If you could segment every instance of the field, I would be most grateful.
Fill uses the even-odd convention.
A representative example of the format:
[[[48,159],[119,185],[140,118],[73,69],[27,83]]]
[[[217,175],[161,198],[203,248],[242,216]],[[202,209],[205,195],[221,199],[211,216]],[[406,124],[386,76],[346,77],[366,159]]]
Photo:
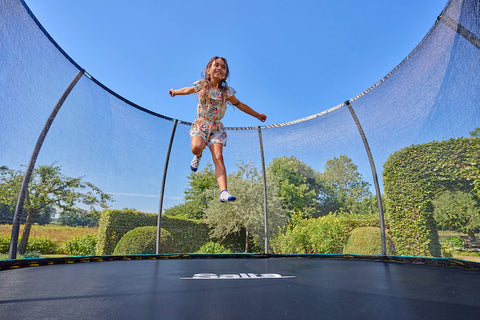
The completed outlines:
[[[67,226],[57,225],[52,224],[43,226],[39,225],[33,225],[30,233],[30,237],[37,237],[48,238],[54,241],[59,244],[71,239],[81,236],[85,234],[96,234],[98,228],[71,227]],[[0,236],[11,236],[12,225],[0,225]],[[23,231],[23,224],[20,227],[20,238]]]

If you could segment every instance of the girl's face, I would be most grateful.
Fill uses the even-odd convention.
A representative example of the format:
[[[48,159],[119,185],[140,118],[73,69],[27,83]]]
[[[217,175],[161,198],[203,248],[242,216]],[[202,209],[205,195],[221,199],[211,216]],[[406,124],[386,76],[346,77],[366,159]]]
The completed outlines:
[[[227,69],[226,63],[222,60],[224,59],[217,58],[211,65],[210,70],[209,68],[209,73],[213,81],[220,81],[226,78],[226,71],[227,73],[226,67]]]

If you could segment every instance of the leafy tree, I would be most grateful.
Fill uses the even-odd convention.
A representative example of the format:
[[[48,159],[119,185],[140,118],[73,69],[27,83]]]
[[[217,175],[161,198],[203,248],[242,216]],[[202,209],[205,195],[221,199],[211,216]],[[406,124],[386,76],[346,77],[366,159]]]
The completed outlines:
[[[209,162],[204,169],[200,172],[193,172],[188,176],[189,182],[189,187],[185,191],[185,199],[189,200],[196,199],[200,198],[206,205],[211,199],[205,197],[205,191],[217,187],[217,182],[215,172],[211,163]]]
[[[164,210],[164,214],[171,216],[182,217],[180,218],[197,219],[201,219],[204,217],[207,206],[201,199],[190,199],[192,200],[187,200],[182,203],[166,209]]]
[[[10,206],[4,204],[0,204],[0,224],[7,224],[12,223],[13,218],[12,211],[10,207]]]
[[[36,215],[33,222],[38,224],[41,225],[45,225],[49,224],[52,220],[52,216],[56,216],[56,210],[54,207],[50,206],[46,206],[38,211]],[[12,222],[14,213],[12,210],[13,215],[12,216]]]
[[[42,209],[36,214],[33,222],[40,225],[44,225],[48,224],[52,221],[52,217],[56,216],[56,208],[49,206]],[[4,204],[0,204],[0,224],[12,224],[14,216],[14,208]],[[19,222],[24,223],[26,218],[23,214]]]
[[[275,158],[269,165],[267,169],[267,177],[273,181],[277,188],[277,195],[283,199],[283,207],[291,213],[296,212],[301,212],[305,216],[311,216],[315,213],[317,206],[317,198],[321,191],[321,186],[318,179],[317,172],[303,162],[292,156],[293,157],[287,157]]]
[[[65,210],[60,214],[59,221],[63,225],[72,226],[77,227],[75,226],[84,227],[98,227],[99,220],[100,216],[100,212],[96,210],[87,210],[79,208],[73,208],[69,210]]]
[[[476,138],[480,137],[480,127],[477,128],[469,133],[471,136],[472,137],[478,137]]]
[[[250,164],[238,163],[239,171],[236,173],[228,176],[229,187],[229,191],[233,194],[237,196],[237,201],[229,203],[220,203],[217,198],[210,201],[206,214],[207,222],[212,226],[212,237],[224,238],[228,235],[244,231],[246,235],[245,253],[249,251],[248,242],[249,236],[253,237],[257,243],[263,245],[264,229],[264,203],[263,182],[257,169]],[[285,219],[285,213],[282,207],[282,200],[278,197],[274,187],[271,183],[266,189],[271,190],[268,195],[267,203],[268,207],[268,228],[270,232],[278,230],[278,226],[284,225]]]
[[[83,177],[73,178],[62,175],[60,167],[53,164],[39,166],[33,171],[24,205],[24,209],[27,215],[24,230],[18,248],[19,253],[22,254],[26,251],[30,231],[36,215],[40,210],[51,206],[62,209],[64,211],[72,211],[80,205],[89,206],[92,211],[98,205],[106,209],[111,197],[89,182],[84,182]],[[0,203],[4,203],[12,207],[16,205],[17,198],[23,178],[23,172],[3,166],[0,169]]]
[[[434,206],[434,220],[444,229],[462,232],[468,234],[471,239],[475,240],[475,232],[480,232],[480,208],[477,202],[471,194],[460,191],[446,191],[438,195],[432,202]]]
[[[342,209],[346,211],[351,211],[355,204],[362,201],[366,198],[372,195],[369,189],[369,183],[363,180],[362,176],[357,170],[358,168],[349,157],[342,155],[329,160],[326,163],[324,172],[320,174],[323,184],[326,189],[326,195],[323,200],[324,210],[327,209],[332,212]]]
[[[207,163],[206,167],[201,172],[193,173],[193,172],[188,176],[189,182],[189,186],[185,191],[185,202],[165,210],[164,214],[192,219],[200,219],[204,217],[207,208],[210,201],[218,195],[217,186],[217,182],[214,170],[211,163]]]

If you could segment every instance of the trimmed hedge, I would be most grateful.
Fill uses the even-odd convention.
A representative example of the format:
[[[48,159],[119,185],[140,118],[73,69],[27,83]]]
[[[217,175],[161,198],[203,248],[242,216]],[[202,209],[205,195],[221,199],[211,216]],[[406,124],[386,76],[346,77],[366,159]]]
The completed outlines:
[[[446,141],[415,145],[405,148],[392,154],[384,165],[383,177],[386,200],[386,210],[392,236],[395,241],[397,253],[401,255],[416,256],[441,256],[441,249],[438,236],[437,226],[434,220],[432,200],[437,194],[447,190],[462,190],[466,192],[477,192],[480,181],[479,176],[475,173],[479,172],[480,144],[480,138],[459,138]]]
[[[352,231],[343,250],[343,254],[350,254],[373,255],[382,255],[381,244],[381,232],[380,228],[376,227],[360,227],[353,230]],[[388,255],[395,255],[395,248],[392,240],[390,236],[386,233],[386,247]]]
[[[97,255],[112,255],[117,244],[123,236],[125,234],[129,231],[138,227],[147,226],[152,226],[157,224],[157,215],[138,211],[130,209],[116,210],[111,210],[107,209],[102,211],[99,222],[96,250]]]
[[[96,255],[108,255],[113,254],[115,248],[122,237],[129,231],[139,227],[150,226],[156,226],[158,215],[129,209],[121,210],[106,210],[102,211],[99,223],[96,251]],[[173,244],[171,248],[171,253],[189,253],[199,251],[201,244],[210,241],[209,232],[209,228],[206,223],[201,221],[168,216],[163,213],[161,223],[162,229],[167,230],[173,238]]]
[[[117,255],[132,254],[155,254],[156,252],[157,226],[147,226],[145,227],[139,227],[129,231],[124,235],[118,243],[113,253]],[[165,253],[170,252],[173,244],[173,238],[169,232],[162,228],[161,231],[160,252]]]

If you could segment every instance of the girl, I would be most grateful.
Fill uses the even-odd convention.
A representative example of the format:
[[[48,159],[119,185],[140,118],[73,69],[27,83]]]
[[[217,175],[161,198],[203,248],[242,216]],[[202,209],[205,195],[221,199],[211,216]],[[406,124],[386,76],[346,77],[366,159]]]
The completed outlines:
[[[218,56],[211,58],[202,74],[202,80],[194,82],[192,86],[179,89],[170,89],[169,94],[173,97],[177,95],[199,94],[197,109],[197,118],[193,123],[190,130],[191,142],[191,150],[194,156],[191,162],[190,167],[193,172],[197,171],[202,154],[207,145],[210,149],[215,167],[215,172],[218,184],[221,191],[220,196],[220,202],[236,201],[236,197],[231,195],[227,190],[227,179],[223,156],[223,147],[226,146],[227,139],[227,135],[221,122],[226,110],[226,103],[227,101],[246,113],[255,117],[263,122],[267,119],[266,115],[257,112],[238,100],[234,95],[236,91],[232,88],[228,86],[226,80],[229,75],[229,69],[226,59]]]

